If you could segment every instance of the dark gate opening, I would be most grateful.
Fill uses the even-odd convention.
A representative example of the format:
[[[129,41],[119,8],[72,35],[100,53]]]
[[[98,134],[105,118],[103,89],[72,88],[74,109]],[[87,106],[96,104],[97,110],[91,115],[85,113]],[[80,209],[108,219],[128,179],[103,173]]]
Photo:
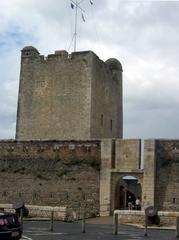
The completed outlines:
[[[115,206],[115,209],[135,209],[136,207],[136,199],[141,199],[142,192],[141,191],[141,185],[142,184],[138,183],[138,179],[131,176],[127,176],[122,178],[118,181],[118,182],[116,186]]]

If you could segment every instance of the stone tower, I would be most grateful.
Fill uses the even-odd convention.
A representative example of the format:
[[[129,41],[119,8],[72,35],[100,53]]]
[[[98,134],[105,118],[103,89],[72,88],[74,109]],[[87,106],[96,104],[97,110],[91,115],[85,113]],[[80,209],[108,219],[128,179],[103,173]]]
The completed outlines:
[[[123,120],[122,95],[122,67],[119,61],[115,59],[110,59],[105,62],[101,60],[92,51],[76,52],[69,54],[65,51],[58,51],[46,57],[40,55],[37,49],[31,46],[22,48],[20,80],[17,115],[16,140],[46,140],[81,139],[104,138],[122,138]]]

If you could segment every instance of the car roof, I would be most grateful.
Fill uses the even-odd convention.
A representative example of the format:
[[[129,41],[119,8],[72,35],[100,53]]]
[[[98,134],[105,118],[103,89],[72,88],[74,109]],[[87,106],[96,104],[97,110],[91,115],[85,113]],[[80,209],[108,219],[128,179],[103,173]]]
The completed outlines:
[[[14,215],[14,213],[4,212],[5,211],[0,211],[0,217],[5,216]]]

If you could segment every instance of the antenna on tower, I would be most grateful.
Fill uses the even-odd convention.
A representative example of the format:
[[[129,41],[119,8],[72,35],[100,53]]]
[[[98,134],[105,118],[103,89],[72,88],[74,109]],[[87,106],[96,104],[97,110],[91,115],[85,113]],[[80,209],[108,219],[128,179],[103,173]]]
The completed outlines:
[[[78,20],[78,12],[80,9],[81,13],[81,17],[84,22],[85,22],[85,18],[83,13],[85,13],[85,10],[80,6],[82,2],[86,1],[84,0],[80,0],[82,1],[76,0],[71,0],[71,7],[74,11],[75,9],[75,19],[74,32],[71,43],[74,41],[74,52],[76,52],[77,46],[77,32],[78,28],[77,30]],[[89,1],[91,5],[93,5],[93,1],[91,0]],[[70,45],[71,47],[71,44]]]

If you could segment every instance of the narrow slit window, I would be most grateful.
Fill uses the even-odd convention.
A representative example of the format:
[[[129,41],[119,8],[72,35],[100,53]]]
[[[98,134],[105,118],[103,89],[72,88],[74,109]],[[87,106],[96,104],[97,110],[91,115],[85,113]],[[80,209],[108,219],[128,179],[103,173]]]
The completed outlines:
[[[103,122],[104,118],[103,120],[103,114],[101,114],[101,126],[103,126]]]
[[[112,132],[113,126],[113,121],[111,119],[110,124],[110,129]]]

